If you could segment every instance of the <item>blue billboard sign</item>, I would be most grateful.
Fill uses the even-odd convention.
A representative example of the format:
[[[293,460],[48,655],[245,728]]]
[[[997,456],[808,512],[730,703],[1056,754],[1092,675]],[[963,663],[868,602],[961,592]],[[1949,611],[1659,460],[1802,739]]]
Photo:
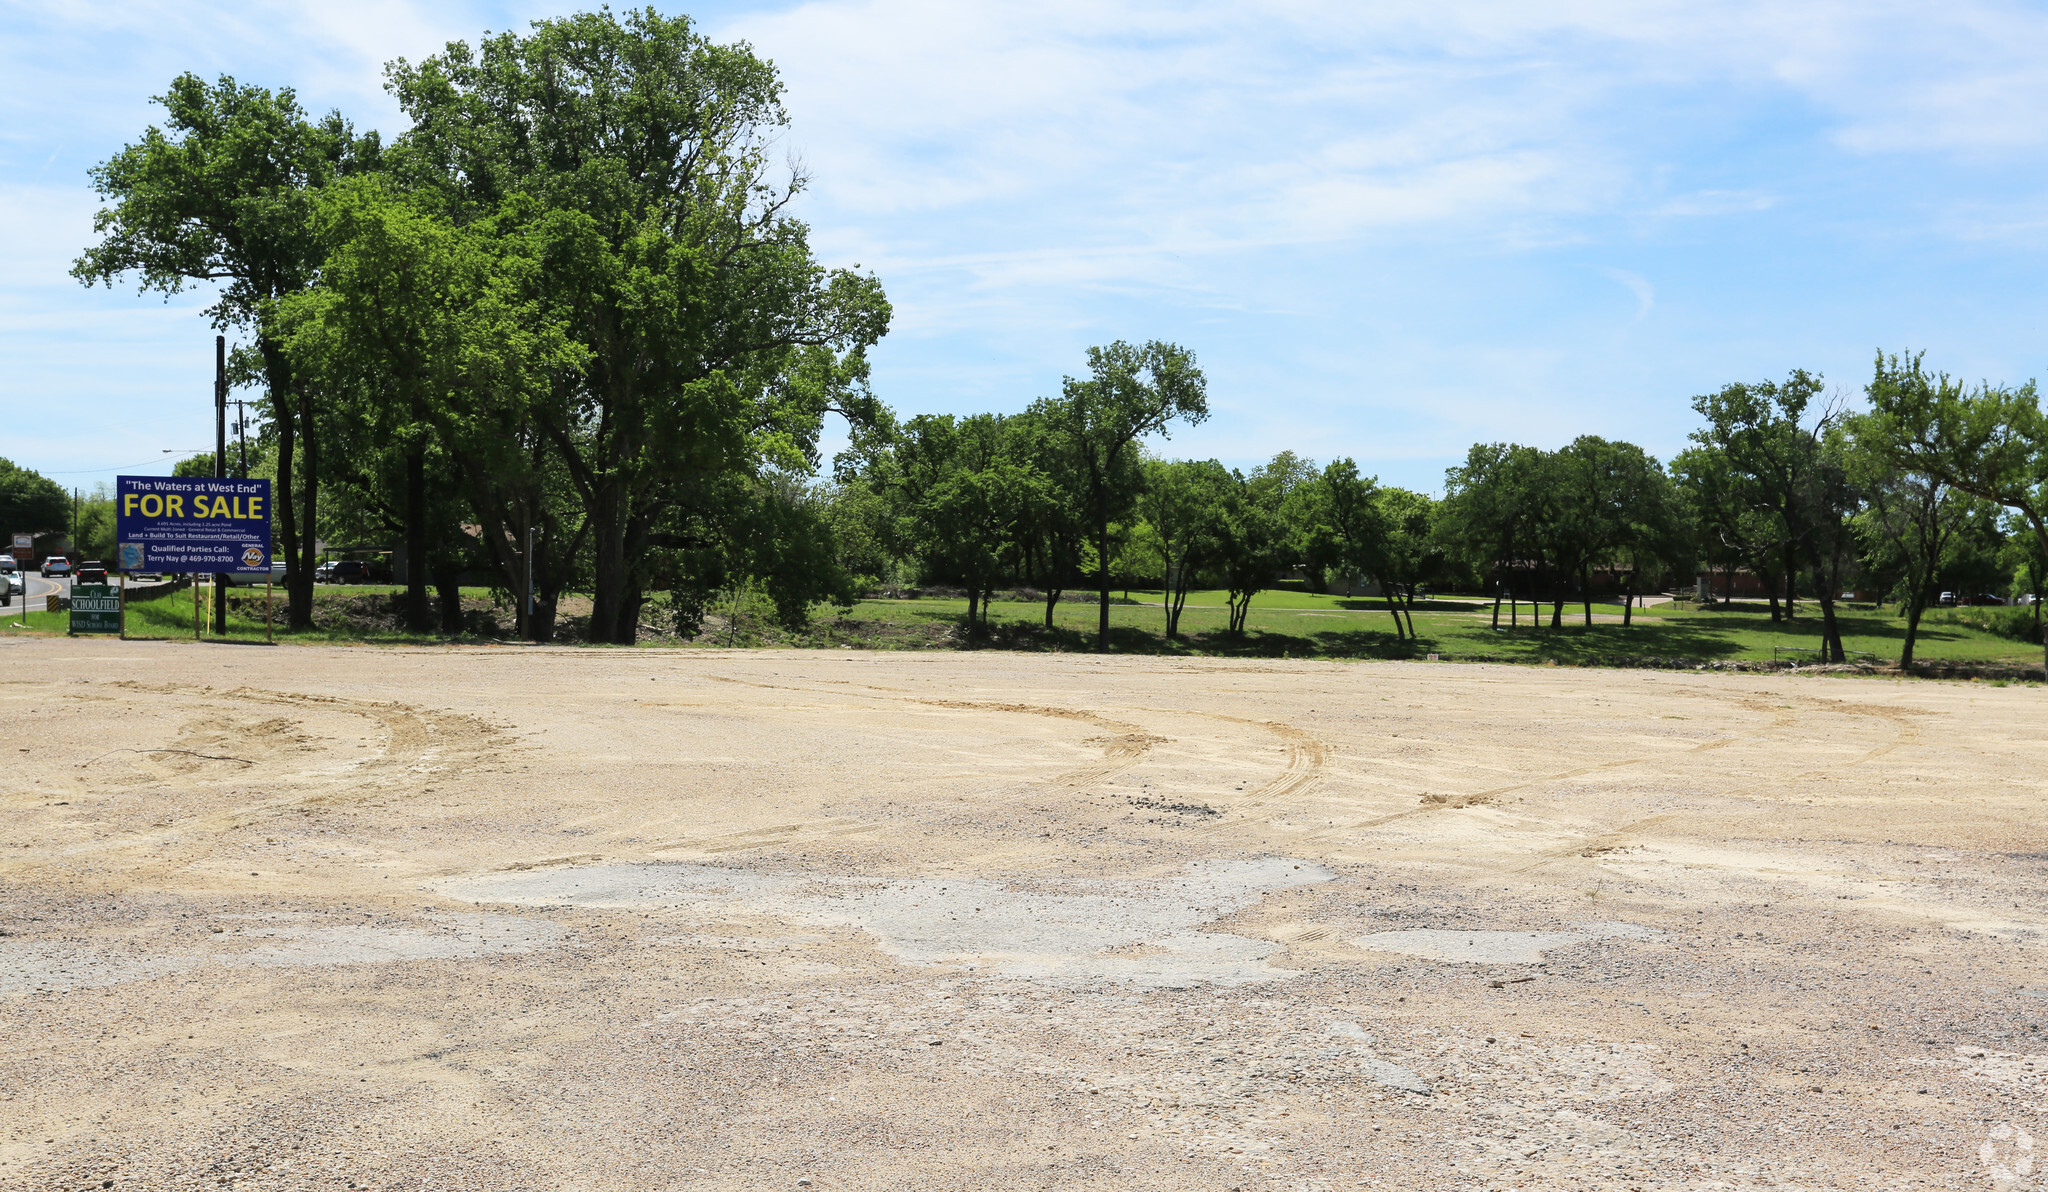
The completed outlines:
[[[268,572],[270,564],[270,480],[181,477],[125,477],[117,477],[116,496],[117,567],[123,571],[211,573]]]

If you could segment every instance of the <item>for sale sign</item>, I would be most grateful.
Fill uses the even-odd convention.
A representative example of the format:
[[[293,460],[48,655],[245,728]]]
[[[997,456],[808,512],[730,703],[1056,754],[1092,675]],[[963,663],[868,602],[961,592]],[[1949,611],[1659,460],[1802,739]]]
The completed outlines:
[[[270,481],[263,479],[117,477],[116,498],[117,559],[120,570],[183,573],[268,572],[270,554]]]

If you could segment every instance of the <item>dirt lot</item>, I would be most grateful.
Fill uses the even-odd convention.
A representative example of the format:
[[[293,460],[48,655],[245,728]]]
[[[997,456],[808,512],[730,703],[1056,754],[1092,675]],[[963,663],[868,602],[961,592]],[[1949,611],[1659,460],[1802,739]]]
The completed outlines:
[[[1430,665],[1203,661],[1051,655],[277,648],[47,640],[0,642],[0,724],[12,763],[0,830],[0,1188],[700,1189],[2035,1188],[2048,1166],[2047,690],[1868,679]]]

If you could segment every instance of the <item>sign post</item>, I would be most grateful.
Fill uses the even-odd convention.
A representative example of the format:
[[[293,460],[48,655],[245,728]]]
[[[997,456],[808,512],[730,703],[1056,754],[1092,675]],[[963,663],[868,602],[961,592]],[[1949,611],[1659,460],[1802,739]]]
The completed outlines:
[[[117,555],[121,570],[189,574],[193,579],[195,641],[200,637],[204,617],[199,588],[200,575],[214,575],[218,598],[225,598],[225,575],[271,572],[270,481],[266,479],[122,477],[115,483]]]
[[[11,551],[16,563],[16,573],[23,578],[20,605],[18,611],[19,624],[25,629],[28,598],[26,581],[25,560],[33,556],[33,534],[13,533],[12,538]]]

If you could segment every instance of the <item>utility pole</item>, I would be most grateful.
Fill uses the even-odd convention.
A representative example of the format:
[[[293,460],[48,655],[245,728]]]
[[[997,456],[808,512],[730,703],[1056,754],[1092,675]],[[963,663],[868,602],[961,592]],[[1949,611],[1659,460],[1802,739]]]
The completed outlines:
[[[216,444],[215,475],[217,479],[226,477],[226,413],[227,387],[225,361],[225,335],[216,335],[216,367],[215,390],[216,418]],[[224,636],[227,632],[228,610],[228,577],[224,572],[214,575],[214,633]]]
[[[238,478],[245,480],[249,478],[246,437],[246,408],[247,402],[241,399],[235,399],[232,403],[236,409],[235,429],[238,441],[240,460]]]

